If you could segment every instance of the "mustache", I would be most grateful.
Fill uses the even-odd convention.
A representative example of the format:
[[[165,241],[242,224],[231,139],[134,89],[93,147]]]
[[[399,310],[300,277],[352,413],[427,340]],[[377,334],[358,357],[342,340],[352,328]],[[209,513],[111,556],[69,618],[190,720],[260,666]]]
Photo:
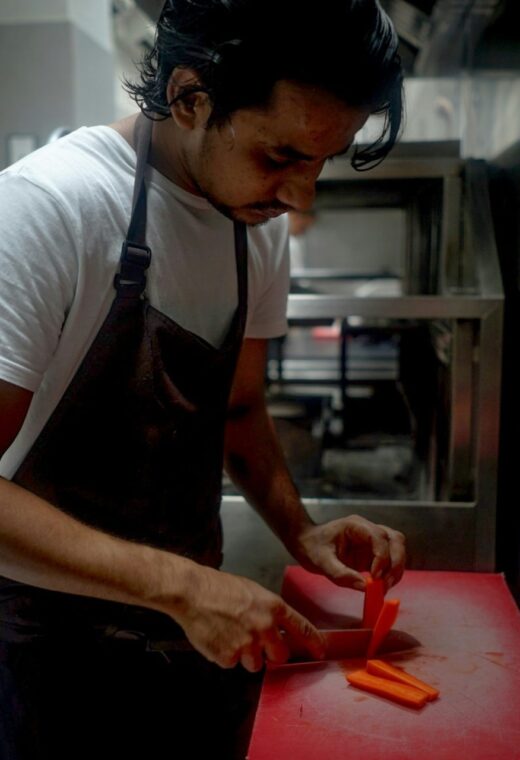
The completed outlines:
[[[263,211],[278,211],[284,213],[290,211],[291,207],[285,205],[277,201],[270,202],[262,202],[249,205],[245,207],[252,210]]]

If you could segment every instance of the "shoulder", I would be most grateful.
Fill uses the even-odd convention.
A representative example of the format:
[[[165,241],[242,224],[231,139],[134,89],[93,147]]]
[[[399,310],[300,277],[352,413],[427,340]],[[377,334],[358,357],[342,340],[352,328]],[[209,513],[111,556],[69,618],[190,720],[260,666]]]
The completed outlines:
[[[3,235],[7,231],[12,245],[24,249],[28,257],[32,239],[39,239],[41,255],[50,256],[64,263],[71,257],[81,259],[97,253],[100,246],[112,248],[112,240],[119,239],[127,224],[130,213],[135,155],[124,139],[108,126],[80,129],[36,151],[0,174],[0,205],[4,211],[2,226]],[[113,242],[114,251],[119,248],[119,243]],[[52,252],[55,246],[61,250]]]
[[[119,134],[109,127],[100,126],[87,128],[83,127],[62,138],[41,148],[7,169],[0,174],[0,191],[7,199],[11,192],[24,196],[29,195],[32,204],[52,200],[55,206],[61,208],[62,212],[80,215],[92,205],[98,206],[109,198],[127,197],[126,184],[131,182],[135,161],[135,155],[130,147]],[[125,186],[125,192],[120,190],[121,183]]]

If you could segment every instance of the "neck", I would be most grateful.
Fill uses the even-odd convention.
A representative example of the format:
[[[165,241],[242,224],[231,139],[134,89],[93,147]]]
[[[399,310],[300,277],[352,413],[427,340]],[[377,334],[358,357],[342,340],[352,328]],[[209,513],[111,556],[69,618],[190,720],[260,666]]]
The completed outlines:
[[[180,131],[172,119],[155,121],[153,125],[152,140],[149,161],[150,165],[168,179],[180,187],[196,195],[200,193],[190,174],[182,145]],[[134,129],[138,113],[109,125],[118,132],[135,151]]]
[[[173,182],[187,191],[197,195],[199,192],[189,170],[187,158],[182,139],[184,135],[172,118],[154,123],[150,159],[152,166]]]

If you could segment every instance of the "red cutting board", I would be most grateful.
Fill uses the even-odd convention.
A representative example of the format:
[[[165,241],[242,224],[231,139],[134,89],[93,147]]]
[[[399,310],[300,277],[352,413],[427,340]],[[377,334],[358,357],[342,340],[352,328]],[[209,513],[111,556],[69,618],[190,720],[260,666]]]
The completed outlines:
[[[386,596],[402,600],[395,628],[415,637],[421,644],[415,649],[383,657],[386,661],[406,668],[414,675],[439,688],[442,696],[417,711],[355,689],[346,682],[343,671],[363,666],[363,661],[321,662],[267,669],[248,754],[248,760],[450,760],[520,760],[520,614],[501,575],[451,572],[408,571],[400,584]],[[288,601],[322,627],[361,620],[363,594],[335,586],[325,578],[310,574],[298,567],[288,567],[285,574],[283,594]]]

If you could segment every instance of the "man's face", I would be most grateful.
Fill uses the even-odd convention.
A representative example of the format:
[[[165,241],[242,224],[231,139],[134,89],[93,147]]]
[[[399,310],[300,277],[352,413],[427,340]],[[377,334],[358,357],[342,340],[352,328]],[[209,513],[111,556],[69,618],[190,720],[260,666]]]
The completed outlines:
[[[313,87],[280,80],[275,86],[269,105],[265,108],[240,109],[222,126],[199,130],[187,156],[189,171],[196,190],[229,218],[251,225],[261,224],[274,217],[291,210],[306,211],[311,208],[315,195],[315,184],[326,160],[345,152],[368,117],[368,111],[348,106],[331,94]]]

